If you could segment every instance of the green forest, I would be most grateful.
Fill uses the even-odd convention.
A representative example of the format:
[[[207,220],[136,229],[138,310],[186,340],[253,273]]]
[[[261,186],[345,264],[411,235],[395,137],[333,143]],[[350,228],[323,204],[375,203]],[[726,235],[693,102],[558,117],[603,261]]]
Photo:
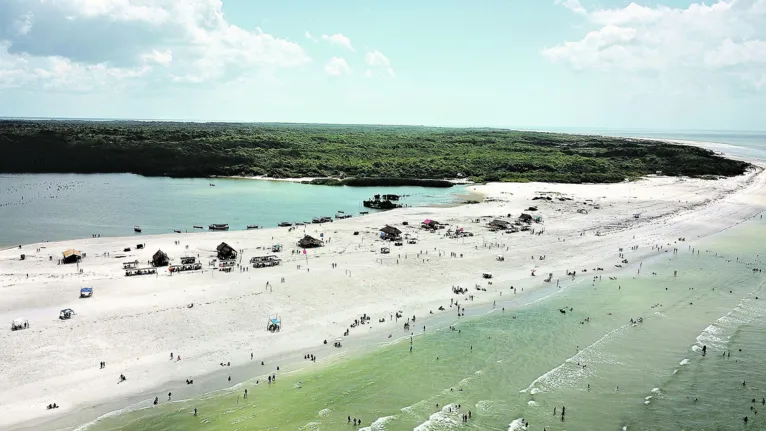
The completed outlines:
[[[465,177],[477,181],[539,181],[573,183],[621,182],[661,171],[664,175],[700,177],[740,175],[748,168],[748,164],[719,157],[710,151],[694,147],[633,139],[488,129],[464,129],[400,126],[239,123],[200,123],[54,120],[42,121],[0,120],[0,173],[132,173],[150,176],[196,177],[215,176],[324,177],[366,179],[447,179]]]

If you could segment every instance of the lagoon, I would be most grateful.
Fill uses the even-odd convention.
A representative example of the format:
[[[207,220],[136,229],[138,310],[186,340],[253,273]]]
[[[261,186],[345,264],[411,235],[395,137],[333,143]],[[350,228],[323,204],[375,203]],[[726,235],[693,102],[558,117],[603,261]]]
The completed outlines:
[[[232,230],[243,230],[248,224],[274,228],[281,221],[311,221],[312,217],[325,216],[334,217],[339,210],[358,217],[360,211],[376,212],[362,207],[362,201],[380,193],[407,195],[400,203],[410,206],[449,204],[459,199],[458,195],[467,193],[464,186],[447,188],[399,187],[338,187],[309,185],[291,182],[242,179],[145,177],[131,174],[25,174],[21,175],[1,174],[0,182],[0,217],[5,226],[0,231],[0,247],[37,242],[85,238],[97,234],[103,237],[132,235],[135,225],[142,227],[142,235],[173,233],[174,229],[192,233],[194,225],[203,226],[205,232],[211,223],[228,223]]]

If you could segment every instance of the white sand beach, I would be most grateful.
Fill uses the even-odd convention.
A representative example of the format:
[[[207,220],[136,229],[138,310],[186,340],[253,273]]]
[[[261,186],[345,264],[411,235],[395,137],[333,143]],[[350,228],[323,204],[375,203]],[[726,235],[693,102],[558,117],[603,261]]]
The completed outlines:
[[[7,326],[0,333],[0,428],[11,428],[79,412],[111,400],[128,399],[155,389],[161,397],[163,384],[201,377],[221,370],[221,362],[237,366],[267,358],[297,358],[341,337],[355,319],[366,313],[370,323],[350,329],[349,342],[362,334],[401,335],[403,321],[391,322],[390,315],[400,310],[406,316],[425,317],[442,305],[451,314],[452,285],[468,288],[477,303],[490,303],[502,295],[525,295],[547,283],[543,280],[552,272],[552,283],[567,279],[566,271],[604,267],[603,275],[620,263],[618,249],[638,246],[643,257],[662,253],[652,246],[686,247],[696,240],[740,223],[766,209],[766,175],[760,166],[743,176],[719,180],[655,177],[620,184],[594,185],[494,183],[469,187],[487,198],[484,203],[441,208],[406,208],[327,223],[289,228],[87,239],[25,245],[0,252],[0,322]],[[204,270],[172,274],[160,267],[157,274],[126,277],[122,262],[138,260],[143,267],[160,248],[177,264],[182,256],[198,256]],[[494,219],[512,221],[535,205],[543,223],[532,223],[530,228],[543,234],[490,232],[486,224]],[[209,265],[222,241],[241,251],[242,270],[236,266],[227,274]],[[380,240],[379,229],[388,224],[417,239],[417,243],[398,246]],[[272,244],[283,244],[280,266],[257,269],[248,264],[251,257],[271,254]],[[62,252],[73,247],[87,254],[79,264],[58,265]],[[323,239],[326,246],[307,250],[306,256],[295,243],[306,234]],[[432,233],[419,228],[425,218],[448,225]],[[267,332],[267,319],[277,315],[283,320],[281,332]],[[29,320],[29,329],[9,331],[12,320],[20,317]],[[460,227],[474,236],[447,238],[446,232]],[[59,310],[72,307],[75,317],[60,321]],[[94,296],[80,300],[80,287],[93,287]],[[61,408],[46,411],[46,405],[56,402]],[[481,275],[492,272],[491,285]],[[553,200],[531,200],[540,194]],[[390,254],[380,254],[383,246],[390,247]],[[461,294],[461,304],[472,304]],[[120,373],[127,379],[118,384]]]

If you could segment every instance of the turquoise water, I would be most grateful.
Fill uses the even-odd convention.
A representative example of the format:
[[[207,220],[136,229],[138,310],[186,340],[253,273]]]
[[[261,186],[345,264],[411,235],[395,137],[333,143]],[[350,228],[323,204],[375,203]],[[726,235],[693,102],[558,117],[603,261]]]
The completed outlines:
[[[678,243],[679,254],[664,253],[644,261],[639,271],[638,263],[593,283],[589,276],[564,283],[564,288],[546,287],[540,299],[527,305],[499,301],[494,311],[481,317],[449,318],[414,339],[411,354],[406,332],[398,333],[406,339],[335,363],[311,365],[293,374],[280,374],[276,385],[246,381],[237,388],[200,399],[166,404],[98,421],[93,430],[206,430],[295,429],[335,430],[349,427],[346,416],[359,417],[374,430],[520,429],[521,417],[538,430],[617,430],[621,429],[664,430],[740,429],[745,415],[751,417],[747,429],[766,429],[766,407],[759,403],[766,394],[766,339],[762,336],[766,327],[766,276],[751,269],[766,267],[766,221],[755,219],[693,245],[702,252],[694,254],[686,243]],[[763,411],[757,416],[749,410],[754,397]],[[470,410],[473,418],[465,425],[460,416]],[[238,398],[243,388],[249,388],[249,400]],[[493,309],[489,306],[472,311],[483,315]],[[629,319],[643,317],[643,323],[632,325]],[[561,406],[566,406],[565,421],[561,421]],[[558,311],[564,306],[572,309],[564,315]],[[707,346],[707,356],[700,352],[703,345]],[[200,416],[190,414],[196,406]],[[460,332],[448,329],[452,323]]]
[[[634,129],[600,129],[578,128],[568,128],[551,131],[581,134],[595,134],[607,136],[661,139],[670,139],[711,143],[721,143],[735,146],[725,149],[728,154],[750,160],[766,161],[766,132],[760,131],[745,132],[739,131],[705,131],[701,130],[677,131],[658,131]]]
[[[456,200],[455,194],[466,193],[465,187],[439,188],[401,187],[342,187],[314,186],[295,183],[236,179],[194,179],[152,178],[129,174],[108,174],[90,175],[68,174],[14,175],[0,175],[0,216],[5,228],[0,230],[0,246],[89,237],[94,234],[105,236],[133,235],[133,226],[140,226],[144,234],[172,233],[174,229],[193,231],[193,225],[204,226],[205,231],[210,223],[228,223],[232,230],[245,228],[250,224],[272,227],[283,221],[310,221],[314,216],[333,216],[340,210],[356,216],[364,209],[361,202],[378,193],[409,195],[400,203],[412,206],[449,203]]]

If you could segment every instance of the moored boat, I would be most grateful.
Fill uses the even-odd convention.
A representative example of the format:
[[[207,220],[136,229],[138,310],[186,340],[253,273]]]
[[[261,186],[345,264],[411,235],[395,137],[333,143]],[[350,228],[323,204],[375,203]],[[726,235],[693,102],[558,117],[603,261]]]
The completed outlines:
[[[203,226],[194,225],[193,228],[198,229],[203,229]]]
[[[247,225],[247,229],[259,229],[260,227],[261,226],[255,225]]]
[[[227,224],[210,224],[209,226],[209,230],[227,230],[229,229],[229,225]]]
[[[277,225],[280,227],[287,227],[292,226],[292,223],[288,222],[281,222]]]
[[[138,226],[134,226],[134,232],[139,233],[143,232],[142,231],[142,229]]]

